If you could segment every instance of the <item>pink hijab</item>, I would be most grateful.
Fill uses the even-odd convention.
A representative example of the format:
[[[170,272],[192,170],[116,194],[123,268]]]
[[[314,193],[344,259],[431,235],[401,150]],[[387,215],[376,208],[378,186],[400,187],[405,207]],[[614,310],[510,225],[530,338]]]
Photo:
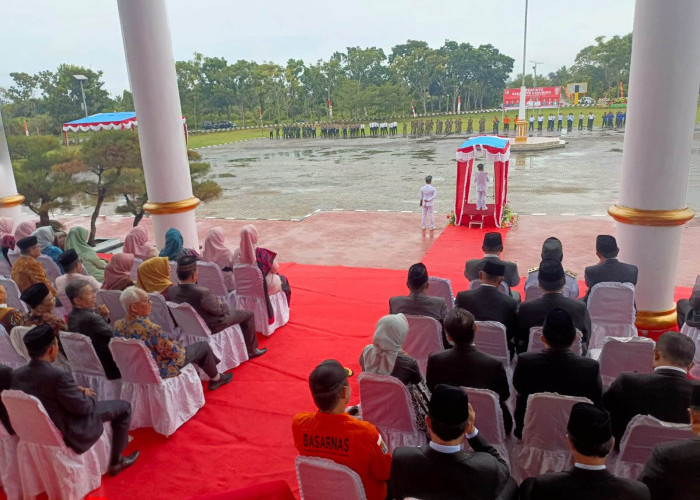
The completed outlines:
[[[135,258],[134,254],[128,253],[122,253],[118,254],[115,254],[108,263],[104,271],[104,280],[101,288],[109,290],[114,288],[123,278],[127,278],[131,279],[131,271]]]
[[[132,228],[128,233],[125,238],[123,246],[123,252],[126,253],[132,254],[136,257],[142,259],[146,259],[151,251],[151,247],[148,243],[149,237],[147,231],[142,227],[138,226]]]
[[[215,263],[221,268],[230,267],[233,260],[233,253],[225,244],[225,237],[223,229],[220,227],[215,227],[207,232],[205,239],[202,259],[205,261]]]
[[[13,220],[9,218],[4,217],[0,217],[0,238],[6,235],[13,235],[12,231],[13,225]]]
[[[36,222],[32,221],[24,221],[16,226],[14,235],[17,241],[21,239],[32,235],[33,232],[37,230]]]
[[[256,254],[255,250],[257,245],[258,235],[256,228],[252,225],[246,225],[241,228],[240,235],[241,238],[240,243],[240,264],[256,265]]]

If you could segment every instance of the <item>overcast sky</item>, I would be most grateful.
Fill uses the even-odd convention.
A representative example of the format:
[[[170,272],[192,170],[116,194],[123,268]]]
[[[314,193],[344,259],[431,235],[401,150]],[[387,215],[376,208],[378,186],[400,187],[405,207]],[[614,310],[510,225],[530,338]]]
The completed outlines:
[[[189,59],[195,51],[208,56],[224,57],[230,62],[238,60],[271,61],[283,65],[291,58],[314,62],[351,46],[379,46],[389,53],[392,46],[410,39],[425,40],[435,49],[447,39],[479,45],[489,43],[515,59],[515,72],[521,72],[522,62],[524,0],[301,0],[264,0],[252,1],[218,0],[166,0],[176,60]],[[47,69],[55,70],[62,62],[103,70],[107,90],[114,95],[129,88],[116,0],[2,0],[0,4],[0,86],[10,86],[10,72],[34,73]],[[530,0],[529,5],[527,72],[532,72],[531,60],[539,61],[538,74],[547,73],[564,65],[569,66],[580,49],[593,43],[596,36],[623,35],[632,31],[634,0],[588,0],[584,2],[560,2],[553,0]]]

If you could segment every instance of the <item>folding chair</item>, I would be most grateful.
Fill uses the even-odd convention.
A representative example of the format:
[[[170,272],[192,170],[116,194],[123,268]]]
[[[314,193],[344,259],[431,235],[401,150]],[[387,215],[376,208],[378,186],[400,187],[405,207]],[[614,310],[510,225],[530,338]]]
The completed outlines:
[[[326,500],[330,499],[339,500],[367,500],[360,476],[350,468],[325,458],[305,456],[298,456],[295,461],[297,478],[299,485],[300,493],[302,500]]]
[[[503,363],[507,370],[511,368],[510,355],[507,342],[506,329],[502,323],[495,321],[475,321],[478,328],[475,335],[474,344],[478,350],[497,358]]]
[[[430,354],[440,351],[444,349],[442,337],[442,327],[438,321],[433,318],[423,316],[405,315],[409,325],[409,329],[403,344],[402,349],[416,359],[421,372],[425,377],[427,366],[427,362]]]
[[[623,373],[653,373],[653,354],[655,343],[652,339],[643,337],[606,337],[598,358],[600,368],[602,383],[605,388],[609,387],[618,376]]]
[[[634,306],[634,286],[630,283],[602,282],[595,285],[591,290],[587,303],[587,307],[591,318],[592,328],[589,344],[589,349],[602,348],[605,336],[624,337],[637,337],[637,330],[635,326],[636,312]]]
[[[429,296],[440,297],[444,299],[446,304],[447,310],[450,311],[454,306],[454,299],[455,301],[453,290],[449,279],[430,276],[429,279],[429,285],[425,292]]]
[[[236,296],[234,291],[229,292],[226,285],[223,273],[217,264],[203,261],[197,262],[198,278],[198,284],[209,289],[210,293],[226,301],[230,308],[235,308],[236,304]]]
[[[96,393],[98,400],[106,400],[119,399],[121,391],[121,379],[109,380],[106,375],[103,367],[95,351],[90,338],[85,335],[79,333],[60,331],[60,337],[61,343],[73,371],[73,377],[79,385],[92,388]]]
[[[125,317],[126,313],[123,308],[120,301],[121,291],[117,290],[104,290],[102,289],[97,291],[96,298],[97,304],[104,304],[109,310],[109,316],[112,326],[117,321]]]
[[[502,410],[499,404],[499,395],[488,389],[461,387],[467,393],[470,403],[479,419],[479,431],[487,440],[499,453],[506,462],[510,463],[508,448],[507,437],[505,433]],[[463,440],[463,447],[469,448],[467,441]]]

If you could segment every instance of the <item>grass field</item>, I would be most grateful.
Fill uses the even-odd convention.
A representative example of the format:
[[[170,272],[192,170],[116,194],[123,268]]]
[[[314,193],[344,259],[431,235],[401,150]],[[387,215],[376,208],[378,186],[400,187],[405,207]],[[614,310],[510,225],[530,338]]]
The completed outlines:
[[[234,130],[204,133],[190,134],[188,147],[191,149],[196,149],[204,147],[234,142],[263,137],[265,133],[269,133],[269,129],[248,129],[242,130]]]

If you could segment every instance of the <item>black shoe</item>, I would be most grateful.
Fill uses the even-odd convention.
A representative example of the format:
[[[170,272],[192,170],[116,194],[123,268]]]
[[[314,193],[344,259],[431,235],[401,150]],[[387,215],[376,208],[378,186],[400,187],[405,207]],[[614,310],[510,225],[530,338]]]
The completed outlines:
[[[249,359],[252,359],[261,356],[266,353],[268,349],[266,347],[261,349],[257,349],[247,354],[249,355]]]
[[[216,380],[210,380],[208,384],[208,389],[211,391],[215,390],[231,381],[233,377],[233,373],[221,373],[219,379],[215,381]]]
[[[110,476],[115,476],[125,469],[131,466],[138,458],[140,454],[139,450],[127,456],[121,456],[118,463],[113,465],[109,466],[108,472]]]

